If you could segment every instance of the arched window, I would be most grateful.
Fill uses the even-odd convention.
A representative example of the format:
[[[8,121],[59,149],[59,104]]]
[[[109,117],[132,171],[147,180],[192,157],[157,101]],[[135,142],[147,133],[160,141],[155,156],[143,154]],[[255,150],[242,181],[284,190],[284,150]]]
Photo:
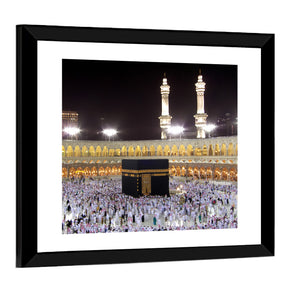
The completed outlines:
[[[69,177],[71,177],[75,176],[76,171],[74,167],[71,167],[69,170]]]
[[[108,150],[107,146],[104,146],[102,153],[103,158],[104,157],[107,157],[108,155]]]
[[[109,149],[109,157],[113,157],[115,152],[114,149]]]
[[[141,149],[139,145],[138,145],[135,150],[135,156],[141,156]]]
[[[211,143],[209,146],[209,148],[208,155],[211,156],[213,156],[214,152],[213,154],[214,150],[213,152],[213,147]]]
[[[194,153],[195,156],[201,156],[201,148],[195,148]]]
[[[237,170],[235,168],[231,168],[229,174],[229,180],[233,181],[237,181]]]
[[[188,176],[191,177],[193,176],[193,171],[192,167],[189,167],[188,170]]]
[[[112,166],[111,173],[111,175],[117,175],[118,171],[117,167],[116,166]]]
[[[142,156],[148,156],[148,150],[147,146],[143,146],[142,151]]]
[[[73,150],[71,146],[70,145],[67,147],[66,156],[69,157],[73,157]]]
[[[81,156],[81,152],[79,146],[77,145],[74,150],[74,153],[75,157],[80,157]]]
[[[96,148],[96,156],[99,157],[101,156],[101,148],[102,147],[98,146]]]
[[[173,145],[171,151],[171,156],[178,156],[178,149],[176,145]]]
[[[228,156],[234,156],[234,152],[233,145],[231,142],[228,147]]]
[[[155,156],[155,148],[152,144],[150,147],[150,154],[151,156]]]
[[[221,155],[220,154],[220,149],[219,144],[216,144],[215,147],[214,155],[217,156]]]
[[[82,157],[87,157],[88,155],[88,150],[86,146],[83,146],[82,149]]]
[[[89,151],[89,156],[94,157],[95,155],[95,150],[93,146],[90,146]]]
[[[91,171],[89,167],[86,167],[84,170],[84,175],[87,176],[91,176]]]
[[[227,156],[226,144],[225,146],[224,142],[221,147],[221,155],[223,156]]]
[[[162,156],[163,154],[163,150],[161,145],[160,144],[157,148],[157,156]]]
[[[202,179],[206,179],[206,171],[204,167],[201,167],[200,170],[200,178]]]
[[[105,174],[104,170],[104,169],[105,168],[101,167],[99,169],[99,174],[100,176],[104,176],[104,172]]]
[[[174,165],[173,164],[169,170],[170,175],[175,176],[176,174],[176,170]]]
[[[222,169],[221,178],[223,180],[228,180],[228,177],[229,173],[227,169],[228,168],[224,168]]]
[[[62,157],[65,157],[65,149],[63,145],[62,148]]]
[[[194,177],[200,178],[198,177],[200,177],[200,173],[199,172],[198,167],[194,167],[193,173]]]
[[[99,146],[97,146],[96,151],[96,156],[99,156],[97,157],[101,156],[101,147]]]
[[[207,179],[212,179],[212,170],[209,166],[206,171],[206,175]]]
[[[184,145],[180,145],[179,150],[179,155],[181,156],[185,156],[186,154],[185,146]]]
[[[164,148],[164,156],[169,156],[170,154],[170,148],[167,144]]]
[[[97,176],[98,175],[97,168],[96,167],[92,167],[91,171],[91,175],[93,176]]]
[[[120,165],[118,168],[118,175],[121,175],[122,173],[122,167]]]
[[[62,176],[63,178],[67,178],[68,177],[68,173],[66,168],[62,168]]]
[[[121,155],[123,156],[127,156],[127,149],[124,145],[121,150]]]
[[[214,180],[220,180],[221,178],[221,172],[219,168],[216,168],[214,172]]]
[[[78,167],[76,171],[77,172],[75,172],[77,177],[82,176],[84,172],[81,167]]]
[[[134,150],[133,146],[130,146],[128,150],[128,156],[134,156]]]
[[[193,154],[193,146],[192,145],[188,145],[187,148],[187,154],[188,156],[192,156]]]
[[[104,173],[106,176],[109,175],[111,175],[111,168],[110,167],[106,167]]]

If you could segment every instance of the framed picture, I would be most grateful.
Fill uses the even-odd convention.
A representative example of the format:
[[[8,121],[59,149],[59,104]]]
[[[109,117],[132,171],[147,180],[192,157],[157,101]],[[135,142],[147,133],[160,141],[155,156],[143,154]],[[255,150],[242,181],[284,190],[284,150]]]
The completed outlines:
[[[17,30],[17,223],[16,266],[23,267],[77,265],[189,260],[274,256],[274,34],[132,29],[67,27],[54,26],[18,25]]]

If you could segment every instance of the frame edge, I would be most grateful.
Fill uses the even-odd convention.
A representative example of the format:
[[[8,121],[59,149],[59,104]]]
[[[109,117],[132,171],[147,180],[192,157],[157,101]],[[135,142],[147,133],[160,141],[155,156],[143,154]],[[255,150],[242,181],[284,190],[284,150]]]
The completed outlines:
[[[37,190],[37,173],[33,171],[30,178],[25,176],[25,170],[31,170],[33,166],[37,166],[37,123],[35,118],[25,120],[25,116],[30,112],[33,116],[37,115],[37,41],[28,30],[27,26],[17,25],[16,30],[16,120],[16,215],[16,267],[22,267],[26,266],[28,262],[37,252],[37,194],[33,195]],[[28,152],[23,145],[24,140],[31,141],[34,151]],[[27,197],[26,205],[24,205],[24,198]],[[30,194],[33,198],[28,199]]]

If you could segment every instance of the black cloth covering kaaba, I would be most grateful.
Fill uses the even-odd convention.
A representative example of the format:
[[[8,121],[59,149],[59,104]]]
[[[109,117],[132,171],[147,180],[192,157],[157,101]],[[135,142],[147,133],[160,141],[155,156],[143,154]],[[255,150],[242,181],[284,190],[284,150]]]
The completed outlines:
[[[122,162],[122,193],[136,197],[144,195],[156,195],[169,196],[169,163],[168,159],[123,159]]]

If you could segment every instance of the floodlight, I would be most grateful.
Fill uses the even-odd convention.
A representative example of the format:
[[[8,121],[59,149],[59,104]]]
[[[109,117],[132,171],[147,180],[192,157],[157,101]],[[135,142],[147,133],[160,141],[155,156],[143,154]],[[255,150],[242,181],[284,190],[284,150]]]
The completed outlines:
[[[113,136],[117,134],[117,131],[114,129],[104,129],[103,132],[103,134],[107,135],[109,137]]]
[[[64,130],[64,132],[68,134],[69,135],[73,136],[79,133],[80,131],[80,129],[75,127],[66,127]]]
[[[173,126],[168,128],[168,133],[172,134],[173,135],[179,135],[183,133],[184,129],[182,126]]]
[[[217,126],[214,124],[207,124],[205,127],[205,131],[210,132],[216,129]]]

